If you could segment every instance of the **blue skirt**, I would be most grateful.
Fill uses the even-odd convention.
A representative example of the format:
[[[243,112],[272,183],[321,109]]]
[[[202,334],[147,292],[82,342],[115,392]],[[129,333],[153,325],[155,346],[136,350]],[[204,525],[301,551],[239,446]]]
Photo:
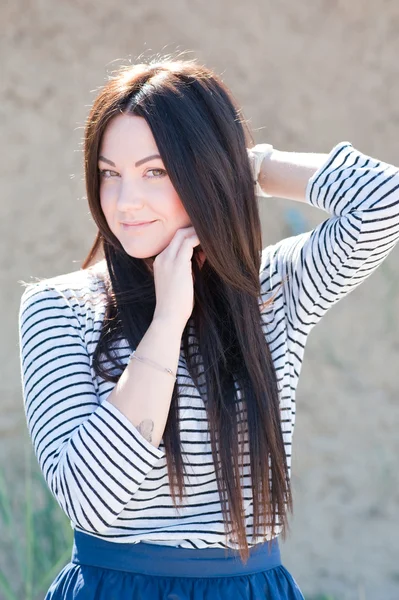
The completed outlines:
[[[208,548],[198,550],[145,543],[130,544],[106,541],[75,530],[71,561],[60,571],[47,592],[45,600],[223,600],[230,598],[240,600],[305,600],[293,577],[281,563],[278,538],[274,538],[270,546],[267,542],[250,547],[250,556],[246,564],[241,560],[238,551],[230,549]]]

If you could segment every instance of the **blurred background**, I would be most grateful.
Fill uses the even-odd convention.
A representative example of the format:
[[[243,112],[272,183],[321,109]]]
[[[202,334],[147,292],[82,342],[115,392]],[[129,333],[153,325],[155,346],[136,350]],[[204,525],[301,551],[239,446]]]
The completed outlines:
[[[70,560],[71,528],[45,488],[26,431],[19,370],[17,318],[23,280],[57,275],[79,269],[96,233],[85,198],[81,143],[86,115],[99,87],[104,84],[109,70],[129,60],[185,51],[217,72],[233,92],[251,126],[256,143],[269,142],[281,150],[329,152],[337,142],[347,140],[366,153],[399,166],[399,3],[395,0],[304,0],[300,1],[172,0],[164,4],[154,0],[107,2],[103,0],[2,0],[0,7],[0,41],[2,68],[0,112],[3,142],[0,166],[1,192],[0,308],[4,316],[1,339],[0,498],[0,598],[7,600],[40,600],[60,568]],[[397,600],[399,596],[399,471],[396,460],[399,454],[399,325],[399,251],[398,247],[363,285],[331,309],[309,338],[297,396],[297,416],[293,450],[294,513],[288,538],[281,546],[283,561],[309,600]],[[313,207],[281,199],[261,199],[264,246],[313,227],[329,216]]]

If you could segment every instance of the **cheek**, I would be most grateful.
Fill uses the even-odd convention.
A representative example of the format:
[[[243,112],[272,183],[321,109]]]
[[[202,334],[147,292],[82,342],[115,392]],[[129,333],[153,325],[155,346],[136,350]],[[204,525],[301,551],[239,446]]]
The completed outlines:
[[[112,216],[115,211],[115,195],[110,188],[111,187],[105,187],[100,188],[99,196],[100,202],[100,206],[107,220],[111,222],[112,220]]]
[[[168,194],[168,201],[165,212],[171,217],[178,223],[185,223],[189,224],[190,220],[187,213],[185,208],[179,197],[172,187],[173,191]],[[178,225],[178,227],[183,227],[186,225]]]
[[[100,199],[102,203],[110,202],[110,201],[115,195],[115,190],[112,189],[116,186],[106,185],[105,186],[104,182],[100,185],[99,189],[99,193]]]
[[[108,209],[108,204],[104,201],[104,197],[100,197],[100,207],[107,222],[109,223],[110,221],[110,217]]]

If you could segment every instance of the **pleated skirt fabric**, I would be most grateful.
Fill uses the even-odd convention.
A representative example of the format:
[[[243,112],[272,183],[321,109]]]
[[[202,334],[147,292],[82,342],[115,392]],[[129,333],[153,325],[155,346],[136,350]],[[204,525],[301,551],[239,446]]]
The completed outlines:
[[[75,529],[71,561],[60,571],[47,592],[45,600],[230,600],[305,600],[293,577],[281,563],[280,551],[277,537],[269,546],[267,542],[251,547],[249,560],[244,564],[236,550],[208,548],[198,550],[145,543],[129,544],[103,540]]]

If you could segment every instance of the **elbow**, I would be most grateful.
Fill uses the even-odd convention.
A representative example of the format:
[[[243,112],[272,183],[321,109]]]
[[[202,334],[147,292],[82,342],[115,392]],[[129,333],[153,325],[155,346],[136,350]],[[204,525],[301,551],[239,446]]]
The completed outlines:
[[[56,497],[56,499],[58,504],[65,514],[69,519],[74,527],[78,527],[83,530],[93,534],[104,534],[109,532],[117,517],[112,514],[105,514],[93,509],[91,506],[86,503],[82,503],[74,499],[73,504],[66,501],[63,495]]]
[[[72,524],[87,532],[95,534],[103,534],[108,532],[119,515],[113,513],[110,509],[95,501],[93,497],[89,498],[80,489],[68,486],[68,482],[59,478],[57,471],[48,483],[50,489],[58,504],[65,514],[70,520]]]

